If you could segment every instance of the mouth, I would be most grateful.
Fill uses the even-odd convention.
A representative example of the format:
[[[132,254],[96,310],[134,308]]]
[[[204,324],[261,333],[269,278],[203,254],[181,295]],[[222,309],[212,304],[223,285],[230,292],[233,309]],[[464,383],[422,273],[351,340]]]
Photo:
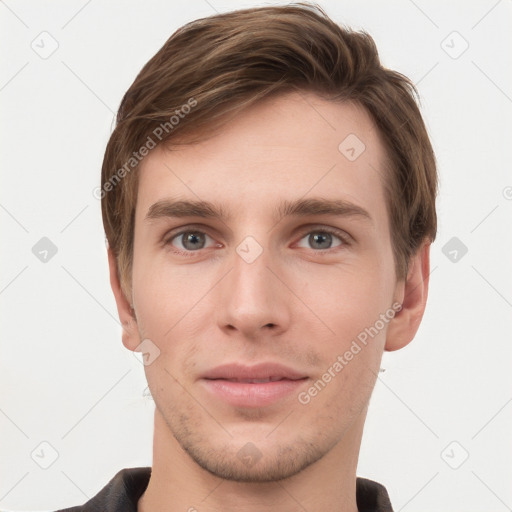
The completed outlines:
[[[270,405],[287,397],[299,389],[309,377],[301,372],[285,366],[273,363],[266,363],[253,366],[247,366],[236,364],[219,366],[206,373],[201,379],[208,392],[216,398],[233,406],[239,407],[256,408]]]
[[[287,379],[284,377],[274,376],[270,376],[272,377],[263,378],[243,379],[243,378],[221,379],[222,378],[216,379],[210,379],[213,380],[224,380],[230,382],[253,383],[261,383],[274,382],[282,380],[293,380],[291,379]]]

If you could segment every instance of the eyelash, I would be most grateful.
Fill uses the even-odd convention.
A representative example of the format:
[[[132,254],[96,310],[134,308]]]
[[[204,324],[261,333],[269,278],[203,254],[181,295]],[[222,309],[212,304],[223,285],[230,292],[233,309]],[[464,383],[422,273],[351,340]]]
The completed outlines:
[[[327,233],[336,237],[340,240],[341,244],[338,246],[326,249],[320,249],[318,250],[312,249],[315,253],[323,255],[331,254],[332,250],[335,250],[341,247],[350,245],[349,236],[344,232],[335,228],[325,227],[319,227],[315,228],[308,228],[308,230],[302,232],[300,237],[299,242],[307,235],[314,233]],[[164,246],[171,246],[174,254],[186,257],[193,257],[203,249],[192,251],[181,250],[176,248],[171,245],[172,241],[178,237],[186,233],[193,232],[203,234],[209,236],[207,232],[193,226],[189,226],[185,229],[181,229],[180,232],[172,233],[164,239]]]

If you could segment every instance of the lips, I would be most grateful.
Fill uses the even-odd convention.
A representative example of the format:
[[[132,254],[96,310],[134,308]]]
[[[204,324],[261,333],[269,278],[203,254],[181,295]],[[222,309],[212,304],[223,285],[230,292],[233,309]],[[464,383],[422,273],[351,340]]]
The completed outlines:
[[[238,364],[223,365],[215,368],[205,373],[201,380],[208,392],[216,398],[237,407],[257,408],[269,405],[283,399],[298,390],[308,378],[302,373],[286,366],[274,363],[265,363],[252,366],[246,366]]]
[[[255,383],[260,383],[273,382],[281,380],[284,380],[284,378],[275,376],[271,377],[258,379],[243,379],[239,378],[231,379],[223,379],[221,380],[226,380],[229,382],[234,382]],[[218,379],[213,379],[216,380],[220,380]]]
[[[283,365],[275,363],[262,363],[252,366],[248,366],[237,364],[232,364],[222,365],[212,369],[204,374],[202,378],[209,379],[221,379],[231,381],[249,381],[253,380],[268,381],[266,380],[275,381],[285,379],[296,380],[307,377],[300,372]]]

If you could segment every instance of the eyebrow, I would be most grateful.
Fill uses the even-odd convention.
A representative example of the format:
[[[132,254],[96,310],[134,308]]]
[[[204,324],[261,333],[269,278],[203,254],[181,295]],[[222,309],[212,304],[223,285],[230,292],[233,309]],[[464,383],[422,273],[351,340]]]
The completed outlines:
[[[302,217],[316,215],[330,215],[344,217],[359,217],[371,222],[372,218],[368,211],[360,206],[342,199],[308,198],[310,199],[300,199],[292,201],[284,200],[275,208],[274,220],[280,220],[285,217],[295,216]],[[164,218],[196,217],[217,219],[227,221],[232,218],[221,205],[201,200],[177,200],[163,199],[150,206],[144,220],[152,220]]]

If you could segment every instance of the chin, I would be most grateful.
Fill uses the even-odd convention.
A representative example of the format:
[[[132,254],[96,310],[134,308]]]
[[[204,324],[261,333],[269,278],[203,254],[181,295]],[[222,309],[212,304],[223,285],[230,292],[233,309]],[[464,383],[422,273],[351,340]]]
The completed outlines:
[[[273,482],[291,477],[299,473],[322,457],[325,453],[318,447],[300,440],[292,445],[282,446],[268,446],[262,449],[258,448],[255,443],[247,442],[238,450],[234,449],[232,445],[221,447],[181,444],[184,449],[194,462],[214,476],[227,480],[236,482],[255,483]]]

